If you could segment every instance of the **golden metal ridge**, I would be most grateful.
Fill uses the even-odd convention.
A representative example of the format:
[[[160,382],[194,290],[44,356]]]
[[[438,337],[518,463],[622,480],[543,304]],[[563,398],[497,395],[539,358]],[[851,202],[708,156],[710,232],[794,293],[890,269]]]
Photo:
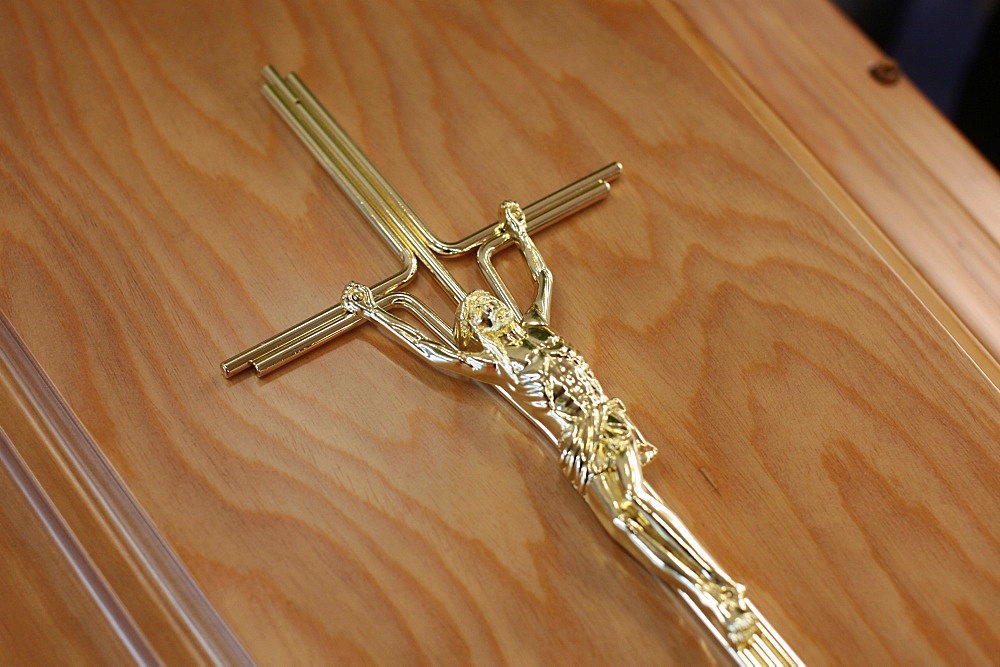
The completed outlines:
[[[251,366],[261,375],[364,321],[372,322],[401,345],[438,369],[489,384],[532,421],[558,450],[561,470],[611,536],[634,557],[679,594],[707,630],[738,664],[750,666],[797,666],[803,664],[747,597],[744,586],[728,576],[644,479],[642,467],[657,454],[632,421],[622,400],[608,396],[583,357],[549,327],[553,278],[529,233],[605,197],[622,167],[616,162],[522,210],[515,201],[501,203],[497,222],[456,243],[442,242],[430,231],[294,74],[281,78],[269,65],[264,71],[264,94],[403,261],[400,271],[370,288],[353,282],[344,287],[341,303],[222,363],[227,377]],[[491,261],[495,251],[513,245],[519,249],[537,286],[534,302],[522,313]],[[453,328],[413,296],[398,290],[414,276],[419,261],[458,304]],[[477,262],[492,291],[465,292],[437,257],[460,255],[477,249]],[[430,336],[388,311],[402,308],[428,329]]]

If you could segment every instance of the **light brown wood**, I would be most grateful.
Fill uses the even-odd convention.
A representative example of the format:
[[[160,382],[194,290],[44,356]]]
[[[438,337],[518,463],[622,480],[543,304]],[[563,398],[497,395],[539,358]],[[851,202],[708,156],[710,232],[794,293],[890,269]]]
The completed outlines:
[[[273,662],[686,663],[712,660],[697,629],[641,568],[613,545],[560,474],[554,457],[527,423],[488,392],[431,371],[372,330],[362,330],[265,380],[222,380],[216,364],[233,351],[334,302],[347,279],[373,281],[394,268],[391,256],[257,93],[257,70],[266,60],[299,73],[436,231],[449,239],[483,225],[504,197],[529,201],[615,158],[627,167],[609,200],[538,237],[555,276],[555,327],[584,352],[608,390],[626,401],[645,435],[662,449],[648,474],[727,570],[749,585],[752,597],[807,663],[986,663],[1000,646],[990,623],[999,610],[998,391],[842,211],[853,190],[801,166],[810,140],[762,117],[702,47],[708,43],[680,14],[646,6],[557,3],[488,6],[361,3],[139,4],[22,2],[0,8],[1,100],[7,112],[0,126],[0,308],[214,609],[255,660]],[[169,637],[192,637],[152,595],[132,603]],[[445,313],[444,300],[421,283],[420,293]],[[93,547],[94,563],[124,561]],[[882,213],[860,205],[880,227]],[[178,661],[206,659],[195,649]],[[27,638],[23,654],[43,649]]]
[[[12,485],[4,495],[15,505],[28,503],[38,516],[19,531],[9,532],[11,540],[4,544],[10,552],[39,553],[63,567],[49,565],[48,584],[58,589],[85,586],[104,621],[94,623],[107,634],[109,629],[133,658],[148,664],[154,660],[175,664],[219,662],[233,663],[247,657],[195,584],[106,462],[98,446],[87,434],[4,319],[0,316],[0,462]],[[1,640],[30,656],[30,646],[48,630],[22,634],[10,626]],[[49,539],[33,539],[29,549],[23,532],[39,533],[43,527]],[[16,617],[20,604],[13,603],[5,610]],[[50,598],[49,592],[39,586],[39,600]],[[48,628],[56,621],[46,618],[38,620]],[[37,656],[56,657],[48,649],[39,652]],[[39,573],[33,573],[31,586],[38,586]],[[21,620],[26,626],[32,623],[30,614]],[[98,643],[103,646],[109,640],[103,635]]]
[[[3,537],[0,541],[0,597],[3,601],[3,613],[0,617],[0,653],[7,664],[38,664],[43,657],[49,664],[120,664],[132,658],[108,617],[78,572],[50,528],[43,523],[38,506],[32,506],[25,489],[18,484],[7,465],[0,466],[0,533]],[[0,430],[0,461],[6,464],[11,453],[6,435]]]
[[[869,215],[957,316],[957,321],[923,287],[921,279],[908,279],[934,313],[978,360],[984,356],[967,334],[966,326],[994,359],[980,362],[991,367],[1000,353],[1000,193],[1000,177],[934,109],[905,77],[892,87],[878,84],[867,69],[885,56],[857,32],[830,3],[777,0],[732,3],[677,1],[663,6],[680,8],[698,38],[705,39],[741,76],[822,165],[855,201],[840,208],[863,228]],[[816,173],[808,158],[798,160],[806,171]],[[909,266],[896,269],[908,274]]]

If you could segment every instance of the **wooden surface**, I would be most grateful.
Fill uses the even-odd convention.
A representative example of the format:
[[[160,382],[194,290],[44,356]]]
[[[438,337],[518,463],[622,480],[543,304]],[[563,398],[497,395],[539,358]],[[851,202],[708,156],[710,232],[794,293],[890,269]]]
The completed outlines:
[[[677,1],[675,6],[699,32],[691,41],[704,40],[767,105],[761,124],[772,127],[775,119],[808,147],[809,155],[792,155],[803,169],[821,184],[832,176],[837,184],[823,186],[842,212],[920,296],[925,304],[985,370],[995,367],[1000,345],[1000,177],[926,101],[904,75],[895,85],[877,85],[867,70],[886,57],[857,34],[857,28],[840,17],[837,9],[828,3],[779,0],[732,3]],[[886,247],[886,238],[903,257],[902,262]]]
[[[115,3],[92,1],[15,3],[0,8],[0,211],[0,309],[52,383],[7,380],[0,415],[26,425],[9,439],[126,610],[150,651],[168,662],[240,661],[242,649],[259,662],[700,663],[715,659],[678,605],[605,536],[531,427],[488,392],[430,371],[372,330],[362,330],[265,380],[222,380],[216,364],[231,353],[334,302],[346,280],[375,281],[394,268],[391,256],[257,93],[259,66],[268,61],[301,75],[422,216],[446,239],[482,226],[504,197],[530,201],[616,158],[627,167],[609,200],[538,237],[555,277],[554,327],[583,351],[608,390],[627,402],[644,434],[662,450],[648,476],[808,663],[988,663],[1000,648],[991,620],[1000,612],[999,414],[990,341],[975,336],[996,313],[995,283],[973,296],[988,319],[975,321],[959,297],[967,272],[949,290],[911,251],[872,241],[872,230],[889,235],[906,193],[925,192],[931,160],[880,188],[848,178],[798,111],[738,47],[743,35],[694,3],[466,5],[253,3]],[[102,624],[62,560],[33,564],[40,583],[37,608],[23,586],[5,603],[75,638]],[[30,459],[32,425],[63,401],[82,426]],[[4,540],[4,553],[43,548],[45,534],[20,500],[1,519],[21,531]],[[793,39],[791,3],[744,16],[751,34]],[[935,185],[966,213],[941,223],[963,235],[980,221],[973,194],[941,176]],[[3,623],[0,646],[40,660],[49,655],[45,639]],[[847,135],[886,137],[885,126],[849,109],[829,107],[824,118],[844,118]],[[113,491],[119,479],[137,502],[106,510],[79,479]],[[131,516],[138,528],[110,526],[90,539],[87,519],[68,510],[75,492],[95,522]],[[117,474],[100,477],[60,452],[99,450]],[[942,303],[970,333],[959,345],[928,301]],[[79,643],[82,658],[119,653],[109,640]],[[155,527],[162,542],[121,543],[142,526]],[[445,301],[422,283],[419,292],[445,314]],[[20,347],[10,342],[0,359],[15,368]],[[872,160],[869,138],[849,155]],[[871,205],[880,190],[899,207]]]
[[[18,663],[31,656],[42,657],[38,649],[53,632],[66,634],[60,645],[67,655],[45,652],[46,660],[106,663],[124,648],[138,661],[146,663],[159,659],[175,665],[211,661],[235,663],[247,656],[185,570],[107,462],[99,445],[90,437],[10,328],[10,324],[0,315],[0,455],[9,483],[4,489],[17,530],[2,533],[10,538],[3,545],[12,556],[2,584],[8,589],[5,619],[35,628],[30,634],[8,624],[0,654],[18,656]],[[20,613],[26,606],[14,601],[28,594],[23,584],[50,612],[35,620],[36,613]],[[83,586],[94,602],[81,605],[69,593]],[[100,633],[116,632],[122,646],[107,646]],[[37,514],[32,522],[23,517],[25,503]],[[19,577],[19,570],[30,566],[33,570]],[[81,655],[72,656],[71,649],[81,649]]]
[[[13,453],[6,435],[0,430],[0,460],[4,464],[0,474],[0,529],[4,538],[0,541],[0,594],[5,611],[0,620],[0,653],[7,664],[28,664],[38,662],[44,651],[51,664],[122,663],[134,656],[115,628],[101,601],[88,586],[94,579],[73,568],[79,561],[79,552],[66,543],[66,534],[61,526],[46,525],[45,519],[54,519],[36,490],[25,484],[27,475]]]

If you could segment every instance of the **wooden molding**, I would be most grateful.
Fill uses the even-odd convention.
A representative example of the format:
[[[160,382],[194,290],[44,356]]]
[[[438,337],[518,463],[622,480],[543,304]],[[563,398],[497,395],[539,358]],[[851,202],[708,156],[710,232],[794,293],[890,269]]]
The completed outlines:
[[[18,495],[28,502],[33,516],[22,513],[7,537],[25,532],[20,542],[44,554],[38,540],[52,540],[65,560],[50,557],[51,563],[25,562],[24,567],[37,569],[31,595],[52,609],[49,631],[64,636],[64,649],[79,648],[77,659],[94,662],[116,661],[123,652],[139,663],[164,662],[171,664],[250,663],[249,657],[213,609],[191,577],[109,465],[96,444],[63,401],[5,319],[0,314],[0,459],[5,470],[5,494],[17,508]],[[80,594],[96,607],[89,615],[74,607],[82,601],[68,598],[66,591],[81,586]],[[27,645],[11,640],[12,656]],[[105,635],[103,641],[95,638],[95,626]],[[68,622],[67,618],[82,618],[85,625]],[[38,654],[27,653],[22,656],[30,661]],[[81,632],[69,636],[76,626]]]

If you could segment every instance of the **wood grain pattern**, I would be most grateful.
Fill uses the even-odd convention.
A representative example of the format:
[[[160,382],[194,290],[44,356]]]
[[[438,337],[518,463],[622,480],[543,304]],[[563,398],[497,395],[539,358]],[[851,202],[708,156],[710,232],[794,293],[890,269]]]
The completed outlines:
[[[610,543],[529,425],[487,392],[430,371],[367,328],[264,381],[221,379],[216,363],[243,345],[331,304],[347,279],[374,281],[394,266],[391,256],[256,93],[259,64],[297,70],[419,212],[446,238],[480,227],[507,196],[529,201],[615,158],[627,167],[609,200],[538,238],[557,280],[553,325],[586,354],[607,389],[627,401],[645,435],[662,449],[648,475],[807,662],[987,663],[1000,646],[989,621],[1000,611],[998,392],[798,164],[659,10],[631,3],[313,3],[69,2],[39,1],[0,7],[0,100],[8,112],[0,124],[0,308],[238,639],[259,662],[691,663],[712,661],[698,633],[644,571]],[[421,294],[443,311],[443,299],[420,285]]]
[[[961,322],[951,322],[949,313],[937,312],[936,304],[927,304],[967,347],[975,348],[975,341],[966,342],[966,326],[993,358],[981,362],[992,367],[1000,353],[1000,197],[1000,177],[934,109],[905,77],[895,86],[878,85],[868,73],[868,67],[884,56],[828,3],[775,0],[764,2],[718,3],[680,0],[674,3],[712,46],[727,60],[808,147],[813,154],[958,315]]]

